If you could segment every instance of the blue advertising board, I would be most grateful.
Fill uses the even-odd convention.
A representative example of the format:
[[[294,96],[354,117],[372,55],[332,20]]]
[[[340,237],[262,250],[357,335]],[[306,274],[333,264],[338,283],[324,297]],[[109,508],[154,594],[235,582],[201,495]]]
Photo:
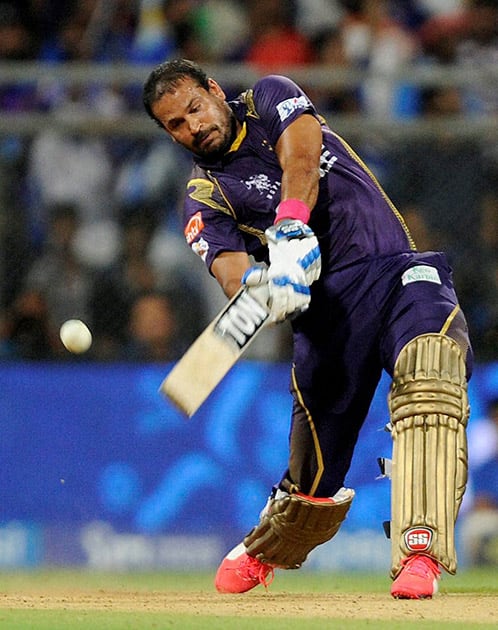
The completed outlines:
[[[289,367],[267,363],[239,362],[192,420],[186,420],[157,390],[170,366],[127,364],[97,364],[77,361],[73,363],[5,363],[0,366],[0,567],[44,564],[83,564],[103,568],[211,566],[255,524],[273,483],[279,479],[286,465],[291,400],[288,391]],[[342,532],[342,551],[349,537],[358,553],[358,532],[368,532],[370,554],[362,555],[375,566],[388,560],[388,543],[382,534],[382,521],[389,519],[390,484],[386,479],[378,480],[377,456],[390,457],[392,440],[386,431],[388,378],[382,380],[360,436],[347,482],[358,494]],[[477,366],[469,388],[473,416],[482,415],[486,402],[498,392],[498,365]],[[340,551],[327,563],[342,562]],[[321,566],[319,555],[315,564]]]

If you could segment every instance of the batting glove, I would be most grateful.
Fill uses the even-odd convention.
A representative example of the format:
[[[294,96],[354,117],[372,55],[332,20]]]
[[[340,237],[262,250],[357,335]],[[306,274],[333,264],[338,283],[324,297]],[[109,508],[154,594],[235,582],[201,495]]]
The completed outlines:
[[[308,307],[311,299],[309,286],[319,277],[321,269],[321,256],[317,238],[309,226],[297,219],[285,219],[265,230],[269,249],[270,265],[268,269],[268,283],[271,309],[270,320],[274,322],[283,321],[288,317],[305,311]]]
[[[269,280],[269,273],[267,268],[255,266],[248,269],[244,274],[242,278],[242,284],[249,288],[251,295],[261,297],[261,291],[266,290],[266,303],[269,310],[269,314],[268,323],[274,323],[282,321],[288,316],[292,314],[301,312],[306,309],[309,301],[309,288],[304,285],[296,290],[296,284],[292,285],[291,284],[279,285],[278,277],[274,283]]]

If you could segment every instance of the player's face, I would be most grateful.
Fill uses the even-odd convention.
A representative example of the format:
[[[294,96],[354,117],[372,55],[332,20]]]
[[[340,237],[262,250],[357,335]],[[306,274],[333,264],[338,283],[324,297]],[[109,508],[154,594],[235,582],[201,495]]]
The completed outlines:
[[[179,82],[174,88],[172,92],[166,92],[152,107],[153,113],[173,139],[191,152],[203,157],[213,157],[226,151],[230,145],[233,131],[233,113],[226,102],[224,93],[220,86],[213,80],[209,78],[209,92],[200,86],[191,78],[187,77]]]

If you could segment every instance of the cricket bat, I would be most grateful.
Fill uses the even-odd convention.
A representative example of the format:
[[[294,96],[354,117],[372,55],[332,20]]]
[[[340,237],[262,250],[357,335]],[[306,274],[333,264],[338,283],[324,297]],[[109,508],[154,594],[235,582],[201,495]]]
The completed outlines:
[[[269,288],[265,285],[255,287],[242,287],[232,298],[193,343],[183,356],[175,365],[160,386],[160,392],[169,399],[183,412],[189,417],[195,413],[256,337],[268,321],[270,311],[267,305]]]

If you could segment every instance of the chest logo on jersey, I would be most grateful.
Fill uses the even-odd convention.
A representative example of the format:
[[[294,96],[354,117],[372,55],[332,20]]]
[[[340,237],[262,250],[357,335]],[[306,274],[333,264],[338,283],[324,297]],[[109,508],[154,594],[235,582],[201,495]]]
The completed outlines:
[[[254,175],[246,180],[241,180],[248,190],[256,189],[261,195],[265,195],[267,199],[272,199],[278,190],[280,186],[280,182],[273,181],[265,174],[260,174]]]
[[[186,226],[184,232],[187,242],[190,246],[203,229],[204,225],[201,212],[199,211],[192,216]]]
[[[290,98],[283,101],[277,104],[277,110],[279,114],[281,121],[285,120],[295,111],[299,109],[304,109],[309,107],[309,102],[306,96],[302,95],[302,96]]]

